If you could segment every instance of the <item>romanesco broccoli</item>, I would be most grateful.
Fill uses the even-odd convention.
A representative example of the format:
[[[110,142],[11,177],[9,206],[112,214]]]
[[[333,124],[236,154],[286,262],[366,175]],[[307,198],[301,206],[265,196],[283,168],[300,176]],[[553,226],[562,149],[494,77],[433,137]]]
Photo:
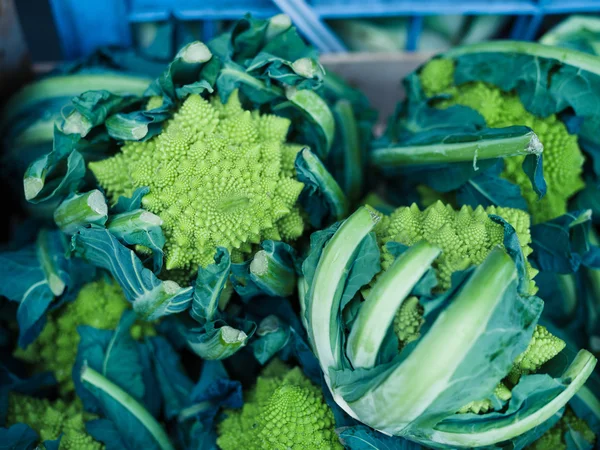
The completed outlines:
[[[544,174],[547,185],[547,194],[539,201],[529,179],[522,168],[523,156],[517,156],[506,159],[503,177],[520,187],[523,196],[536,223],[552,219],[567,212],[567,203],[570,197],[583,188],[582,169],[584,158],[577,141],[577,136],[569,133],[564,123],[554,115],[543,118],[534,116],[525,109],[517,94],[513,92],[505,92],[494,86],[481,82],[472,82],[454,87],[454,61],[447,59],[440,58],[431,60],[420,72],[420,79],[423,90],[427,96],[442,95],[451,97],[439,101],[436,106],[446,108],[455,105],[462,105],[472,108],[481,114],[489,127],[500,128],[515,125],[522,125],[531,128],[538,136],[544,147]]]
[[[509,400],[512,395],[510,390],[507,385],[513,386],[517,384],[522,375],[536,372],[540,367],[560,353],[565,348],[566,344],[563,340],[553,335],[544,327],[540,325],[536,325],[532,338],[526,350],[517,357],[513,363],[511,371],[507,376],[504,381],[499,383],[495,389],[494,393],[503,403]],[[489,412],[492,408],[493,403],[490,398],[471,402],[459,409],[458,413],[475,413],[477,414]]]
[[[578,433],[586,441],[590,444],[590,448],[594,446],[597,438],[592,430],[584,420],[576,416],[568,406],[563,415],[559,421],[539,439],[529,446],[527,450],[567,450],[567,444],[565,438],[565,434],[570,430]]]
[[[404,301],[395,316],[393,324],[394,332],[398,338],[400,347],[401,347],[417,339],[420,335],[420,330],[424,322],[423,314],[424,310],[417,297],[411,296]]]
[[[219,424],[217,445],[223,450],[339,450],[343,449],[334,430],[334,420],[333,413],[324,401],[321,390],[315,386],[304,376],[299,368],[290,369],[277,360],[268,366],[259,377],[255,387],[248,393],[242,411],[226,411],[227,417]]]
[[[492,408],[493,404],[492,400],[488,398],[489,399],[477,400],[473,401],[462,407],[458,412],[459,414],[470,413],[481,414],[489,412]],[[494,391],[494,395],[503,403],[504,403],[511,399],[512,395],[511,390],[501,381],[496,387]]]
[[[421,211],[415,203],[409,207],[399,207],[391,215],[383,217],[376,229],[377,238],[382,248],[382,269],[387,269],[394,260],[394,256],[388,251],[385,245],[389,242],[397,242],[410,246],[423,239],[440,247],[442,252],[434,264],[438,279],[438,290],[443,291],[450,287],[451,277],[454,272],[467,269],[472,266],[481,264],[493,248],[503,243],[503,227],[490,219],[488,215],[498,215],[512,225],[515,230],[525,257],[529,256],[533,250],[527,245],[531,242],[529,216],[526,212],[512,208],[490,207],[485,209],[480,206],[474,210],[468,206],[464,206],[458,211],[440,201]],[[530,280],[530,294],[535,293],[537,289],[533,280],[538,271],[527,262],[528,276]]]
[[[83,410],[79,402],[68,404],[61,400],[53,401],[11,393],[9,397],[9,403],[7,415],[7,425],[10,426],[19,423],[23,423],[28,425],[39,434],[41,442],[58,439],[61,435],[59,450],[104,450],[104,445],[96,441],[86,432],[85,425],[86,414]]]
[[[217,246],[228,248],[235,262],[252,252],[252,246],[266,239],[293,241],[304,231],[304,222],[297,201],[304,185],[295,178],[294,161],[300,146],[286,143],[290,119],[243,110],[236,90],[224,105],[215,96],[210,102],[197,95],[190,95],[159,136],[144,142],[129,142],[123,146],[121,152],[111,158],[89,163],[89,167],[114,202],[121,196],[129,196],[138,187],[149,187],[150,191],[142,200],[143,207],[162,218],[166,240],[165,249],[166,269],[181,269],[194,271],[198,265],[205,266],[212,264]]]
[[[36,340],[25,349],[18,348],[15,352],[15,356],[32,364],[39,370],[53,372],[59,384],[60,390],[63,396],[74,391],[74,384],[72,378],[72,369],[76,358],[79,341],[78,326],[87,325],[99,329],[115,329],[123,313],[129,306],[119,285],[113,282],[100,280],[88,284],[83,287],[74,301],[66,304],[62,307],[48,315],[47,323]],[[136,339],[155,333],[152,324],[141,322],[134,324],[131,330],[132,336]]]
[[[525,258],[531,254],[532,250],[529,246],[531,242],[529,215],[522,210],[492,206],[484,209],[481,205],[474,210],[466,205],[457,211],[439,201],[421,211],[415,203],[409,207],[399,207],[388,216],[383,216],[375,229],[376,235],[381,248],[381,262],[383,270],[387,270],[396,258],[385,245],[391,241],[411,246],[424,239],[443,250],[433,264],[438,280],[437,290],[442,292],[450,288],[453,273],[482,263],[494,248],[503,244],[504,234],[503,227],[491,219],[488,215],[497,215],[507,221],[515,230]],[[534,372],[543,364],[558,354],[565,346],[565,342],[550,334],[543,326],[537,326],[528,348],[515,360],[513,369],[508,377],[508,382],[512,385],[516,384],[521,374]],[[417,297],[408,297],[395,314],[393,329],[398,339],[400,349],[420,337],[420,329],[424,323],[423,308]],[[484,413],[490,411],[492,404],[491,398],[471,402],[460,409],[458,413]],[[526,261],[527,274],[530,281],[529,294],[534,295],[538,288],[533,279],[539,272]],[[503,403],[512,397],[510,391],[503,382],[496,387],[495,394]],[[362,294],[368,296],[368,288]]]
[[[509,375],[509,380],[515,385],[521,375],[537,371],[541,366],[553,358],[565,348],[566,344],[563,340],[551,334],[544,326],[537,325],[531,340],[527,348],[522,354],[518,356],[514,363],[514,367]]]

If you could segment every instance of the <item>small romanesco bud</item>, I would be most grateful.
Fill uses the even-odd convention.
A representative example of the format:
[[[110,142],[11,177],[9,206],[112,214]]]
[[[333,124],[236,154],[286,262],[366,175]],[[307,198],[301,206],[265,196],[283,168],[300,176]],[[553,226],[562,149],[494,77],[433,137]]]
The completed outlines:
[[[493,408],[493,403],[491,399],[486,399],[480,400],[473,401],[462,407],[458,412],[460,414],[470,413],[481,414],[489,412]],[[496,387],[494,391],[494,395],[503,403],[507,402],[513,396],[509,388],[501,381]]]
[[[513,384],[517,383],[521,375],[531,373],[536,371],[544,364],[553,358],[563,350],[566,345],[564,341],[553,335],[543,326],[537,325],[527,349],[515,360],[513,368],[508,378]]]
[[[421,328],[424,323],[423,313],[424,311],[417,297],[411,296],[404,301],[398,310],[394,319],[393,325],[394,331],[399,340],[399,347],[401,349],[407,344],[419,338]]]
[[[586,441],[593,447],[598,438],[588,424],[582,419],[576,416],[571,409],[567,407],[561,419],[549,430],[540,438],[527,448],[527,450],[567,450],[568,447],[566,442],[565,435],[570,430],[576,432]]]
[[[130,195],[135,188],[147,186],[151,190],[142,200],[143,207],[162,218],[166,241],[164,249],[167,270],[181,269],[192,273],[200,265],[205,267],[213,262],[216,248],[220,246],[241,257],[250,255],[257,244],[266,239],[283,239],[289,241],[297,239],[304,230],[304,221],[298,212],[297,203],[303,184],[297,181],[294,166],[294,159],[300,147],[285,142],[290,124],[289,119],[247,111],[242,108],[237,91],[233,91],[225,105],[216,96],[208,101],[197,95],[190,95],[167,125],[161,134],[146,142],[131,142],[124,145],[121,152],[111,158],[90,163],[89,167],[114,203],[121,195]]]
[[[150,110],[155,109],[161,107],[163,103],[163,99],[162,96],[154,96],[150,97],[146,105],[146,110]]]
[[[19,423],[23,423],[28,425],[39,434],[41,442],[48,440],[56,440],[62,433],[59,450],[104,450],[104,445],[94,440],[86,431],[83,416],[83,411],[80,404],[66,404],[60,400],[53,402],[48,400],[11,393],[9,397],[9,405],[7,415],[7,425],[10,426]]]
[[[567,212],[567,201],[576,193],[584,187],[582,172],[584,158],[578,143],[577,136],[569,133],[564,123],[555,114],[542,118],[534,116],[525,109],[517,94],[513,92],[505,92],[494,86],[481,82],[472,82],[457,86],[453,85],[454,64],[451,60],[433,59],[421,70],[420,78],[425,94],[429,96],[445,94],[452,98],[440,100],[436,107],[447,108],[454,105],[466,106],[480,113],[490,128],[500,128],[517,125],[530,127],[537,135],[544,148],[544,175],[547,185],[547,193],[542,199],[538,199],[529,179],[522,168],[524,156],[518,156],[505,159],[505,168],[501,176],[519,186],[533,217],[534,224],[555,218]]]
[[[227,416],[218,426],[218,446],[223,450],[343,450],[334,430],[335,425],[333,414],[324,401],[321,390],[315,386],[304,376],[299,368],[290,369],[279,361],[275,360],[266,368],[258,379],[256,386],[248,393],[242,411],[228,411]]]
[[[420,75],[420,79],[423,90],[428,97],[433,96],[446,91],[452,87],[454,83],[454,63],[452,60],[441,58],[436,58],[428,62],[422,69]]]
[[[76,358],[79,341],[78,326],[87,325],[99,329],[115,329],[123,313],[129,306],[120,287],[115,283],[104,280],[100,280],[88,284],[83,287],[74,301],[66,304],[57,310],[49,314],[47,323],[37,339],[25,349],[19,348],[15,350],[15,356],[34,365],[39,371],[49,371],[53,372],[59,384],[61,394],[65,395],[75,390],[72,378],[72,369]],[[137,339],[154,334],[154,328],[152,324],[144,322],[135,323],[131,330],[132,336]]]

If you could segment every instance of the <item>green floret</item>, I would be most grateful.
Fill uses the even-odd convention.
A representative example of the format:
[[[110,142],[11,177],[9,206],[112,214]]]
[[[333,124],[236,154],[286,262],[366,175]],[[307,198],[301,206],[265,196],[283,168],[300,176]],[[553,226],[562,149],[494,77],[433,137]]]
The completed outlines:
[[[53,372],[59,384],[60,391],[63,396],[73,392],[75,387],[72,378],[72,370],[76,357],[80,337],[76,328],[81,325],[86,325],[99,329],[115,329],[123,313],[129,306],[119,285],[113,282],[100,280],[88,284],[83,287],[74,301],[66,304],[49,315],[46,325],[36,340],[25,349],[18,348],[15,352],[15,356],[34,365],[37,370]],[[144,336],[154,334],[154,329],[152,325],[144,322],[134,324],[131,330],[132,335],[136,340]]]
[[[89,167],[114,202],[121,196],[130,196],[136,188],[147,186],[151,191],[142,200],[143,207],[161,218],[166,241],[164,250],[167,269],[196,270],[198,265],[205,267],[212,263],[217,246],[227,248],[236,262],[252,252],[254,245],[266,239],[293,241],[304,232],[304,222],[297,202],[304,185],[295,178],[294,159],[300,147],[285,143],[290,123],[289,119],[247,111],[242,108],[236,90],[224,105],[215,96],[210,102],[197,95],[190,95],[167,125],[161,134],[148,141],[126,143],[119,154],[104,160],[90,163]]]
[[[393,324],[394,333],[398,336],[400,348],[420,337],[420,330],[424,322],[423,314],[424,310],[417,297],[411,296],[403,302],[395,316]]]
[[[565,348],[566,344],[563,340],[553,335],[544,327],[540,325],[536,325],[532,338],[526,350],[515,359],[511,371],[505,379],[506,383],[513,386],[517,384],[521,376],[523,375],[537,372],[545,363],[549,361],[557,355]],[[484,413],[489,411],[492,407],[492,403],[491,399],[484,399],[471,402],[460,409],[457,413]],[[512,394],[505,383],[501,382],[496,388],[494,393],[503,403],[510,399]]]
[[[486,413],[492,410],[493,406],[492,399],[486,399],[480,400],[473,401],[462,407],[458,412],[459,414],[470,413],[481,414]],[[503,403],[504,403],[511,399],[512,393],[508,387],[501,381],[496,387],[494,391],[494,395]]]
[[[447,290],[450,286],[452,273],[481,264],[495,246],[502,245],[504,236],[503,227],[490,219],[488,215],[498,215],[512,225],[515,230],[525,257],[529,256],[533,250],[528,246],[531,242],[529,216],[526,212],[512,208],[490,207],[485,209],[480,206],[474,210],[466,205],[457,211],[439,201],[421,211],[415,203],[409,207],[399,207],[391,215],[383,217],[375,230],[382,249],[382,269],[387,269],[395,259],[386,246],[387,242],[396,242],[409,246],[413,245],[420,241],[425,240],[441,248],[442,252],[434,264],[438,280],[438,291]],[[530,293],[533,294],[538,290],[533,279],[538,272],[527,262],[528,276],[530,280]]]
[[[454,64],[452,60],[438,58],[429,62],[420,72],[420,81],[426,96],[442,95],[446,97],[435,105],[440,108],[447,108],[454,105],[460,105],[470,107],[481,114],[490,128],[502,128],[516,125],[527,126],[536,133],[544,148],[543,153],[544,175],[547,185],[547,194],[539,201],[529,179],[522,168],[523,156],[507,158],[502,176],[520,187],[522,195],[527,202],[535,223],[541,222],[555,218],[567,212],[567,202],[573,195],[584,187],[582,172],[584,158],[578,143],[577,136],[569,133],[564,123],[555,114],[544,118],[534,116],[525,109],[517,94],[513,92],[504,92],[495,86],[481,82],[472,82],[454,87]]]
[[[526,212],[517,209],[497,207],[484,208],[480,206],[475,209],[465,205],[458,211],[439,201],[423,210],[419,209],[417,205],[397,208],[388,216],[383,216],[375,228],[376,235],[381,249],[381,264],[384,271],[390,268],[395,258],[386,244],[396,242],[410,247],[424,240],[440,248],[441,252],[432,265],[436,273],[438,284],[435,288],[437,292],[445,292],[451,285],[451,278],[454,273],[481,264],[496,247],[503,245],[504,237],[503,226],[491,219],[490,215],[500,216],[514,228],[525,259],[531,254],[530,218]],[[537,326],[528,348],[515,360],[513,369],[507,379],[511,386],[516,384],[521,374],[535,372],[545,363],[561,352],[566,343],[550,334],[543,326]],[[417,297],[411,296],[406,299],[395,314],[393,325],[393,330],[398,339],[399,349],[420,337],[420,330],[425,321],[423,316],[424,310]],[[472,401],[460,409],[459,413],[474,413],[479,414],[489,412],[493,406],[491,397],[480,400]],[[535,294],[537,287],[533,279],[539,272],[526,260],[527,273],[529,280],[529,295]],[[510,399],[512,393],[504,383],[500,383],[493,394],[503,403]],[[369,288],[362,292],[365,299],[369,294]]]
[[[7,415],[7,425],[10,426],[19,423],[23,423],[28,425],[39,434],[41,442],[58,439],[61,435],[59,450],[104,450],[104,445],[96,441],[85,431],[85,413],[79,403],[68,404],[60,400],[52,402],[46,399],[42,399],[11,393],[9,397],[9,405]]]
[[[572,410],[567,407],[561,419],[539,439],[529,446],[527,450],[567,450],[567,445],[565,436],[568,431],[572,431],[577,433],[593,447],[597,439],[596,435],[584,420],[576,416]]]
[[[531,340],[527,348],[522,354],[518,356],[514,363],[514,367],[509,375],[509,380],[515,384],[519,379],[521,375],[535,372],[544,364],[553,358],[565,348],[566,344],[563,340],[553,335],[543,326],[537,325]]]
[[[335,425],[332,411],[325,403],[320,389],[312,384],[302,373],[299,368],[290,369],[277,360],[265,368],[254,388],[247,394],[242,411],[227,411],[227,416],[218,426],[218,446],[223,450],[339,450],[343,449],[334,430]]]

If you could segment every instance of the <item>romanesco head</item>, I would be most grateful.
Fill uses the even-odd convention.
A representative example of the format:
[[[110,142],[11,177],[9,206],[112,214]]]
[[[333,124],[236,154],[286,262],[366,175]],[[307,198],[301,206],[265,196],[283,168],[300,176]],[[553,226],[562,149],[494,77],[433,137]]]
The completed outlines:
[[[543,326],[537,325],[535,329],[531,340],[526,350],[515,360],[513,368],[509,376],[511,382],[516,383],[521,375],[524,374],[535,372],[544,364],[553,358],[565,348],[566,344],[563,340],[553,335]]]
[[[334,430],[334,422],[333,413],[324,401],[321,390],[315,386],[304,376],[299,368],[290,369],[278,361],[273,361],[258,379],[256,385],[248,394],[242,411],[228,411],[227,416],[218,426],[219,437],[217,443],[222,450],[310,450],[314,449],[327,450],[343,450]]]
[[[556,424],[529,447],[528,450],[567,450],[567,445],[565,435],[569,430],[576,432],[593,447],[598,438],[588,424],[582,419],[575,415],[571,408],[567,407],[562,417]]]
[[[421,211],[415,203],[409,207],[401,207],[379,222],[376,233],[382,249],[382,269],[387,269],[395,259],[384,244],[395,242],[410,246],[415,244],[421,240],[425,240],[440,247],[442,252],[434,263],[438,281],[438,291],[444,291],[450,287],[453,273],[482,263],[495,246],[503,244],[504,235],[502,226],[490,219],[488,215],[497,215],[505,219],[515,230],[525,258],[533,251],[529,246],[531,242],[529,216],[526,212],[512,208],[490,207],[485,209],[480,206],[474,210],[468,206],[464,206],[458,211],[440,201]],[[538,272],[527,263],[531,294],[535,293],[537,289],[532,279]]]
[[[447,80],[453,80],[454,62],[447,59],[433,59],[420,72],[420,78],[424,91],[428,96],[445,94],[451,98],[440,101],[436,106],[445,108],[455,105],[461,105],[469,107],[480,113],[490,128],[501,128],[516,125],[526,126],[532,129],[537,135],[544,147],[543,153],[544,175],[547,185],[547,194],[539,201],[529,179],[522,168],[523,156],[506,158],[502,176],[520,187],[522,195],[526,201],[535,223],[541,222],[555,218],[567,212],[567,202],[573,195],[584,187],[582,172],[584,158],[575,135],[569,133],[564,123],[555,114],[544,118],[534,116],[525,109],[517,94],[513,92],[504,92],[495,86],[481,82],[472,82],[457,86]]]
[[[72,370],[76,357],[80,338],[76,328],[81,325],[86,325],[99,329],[115,329],[123,313],[129,306],[120,287],[114,282],[102,280],[89,283],[82,288],[75,300],[54,311],[48,315],[47,323],[41,333],[35,341],[25,349],[18,348],[15,352],[15,356],[32,364],[39,370],[53,372],[59,384],[61,394],[65,395],[74,392],[74,386],[72,376]],[[137,339],[149,334],[153,334],[154,330],[152,324],[140,322],[135,324],[131,330],[132,336]]]
[[[454,64],[452,60],[441,58],[437,58],[429,61],[422,69],[419,75],[420,82],[423,90],[428,97],[444,92],[452,87],[454,83]]]
[[[60,400],[52,402],[48,400],[12,393],[9,396],[9,406],[7,414],[7,425],[10,426],[19,423],[23,423],[28,425],[40,435],[40,441],[55,440],[62,434],[59,450],[104,450],[104,445],[96,441],[86,432],[84,423],[83,410],[80,404],[67,404]]]
[[[289,119],[243,110],[236,90],[223,105],[216,96],[210,102],[197,95],[190,95],[159,136],[145,142],[132,142],[124,145],[121,152],[113,157],[89,164],[89,168],[114,201],[120,196],[129,195],[138,187],[148,186],[151,190],[142,200],[143,207],[162,218],[166,241],[164,249],[167,269],[196,270],[198,265],[205,266],[212,264],[217,246],[226,247],[236,260],[251,252],[253,245],[265,239],[294,240],[302,234],[305,224],[296,203],[304,185],[296,180],[293,161],[299,148],[285,142],[290,123]]]
[[[398,338],[401,347],[419,338],[420,336],[420,330],[424,322],[423,314],[424,310],[417,297],[411,296],[404,301],[396,313],[393,323],[394,332]]]
[[[491,398],[485,398],[487,399],[471,401],[460,409],[457,413],[461,414],[470,413],[478,414],[482,414],[492,411],[493,403]],[[494,390],[494,395],[503,403],[507,402],[512,397],[512,393],[510,389],[501,381]]]

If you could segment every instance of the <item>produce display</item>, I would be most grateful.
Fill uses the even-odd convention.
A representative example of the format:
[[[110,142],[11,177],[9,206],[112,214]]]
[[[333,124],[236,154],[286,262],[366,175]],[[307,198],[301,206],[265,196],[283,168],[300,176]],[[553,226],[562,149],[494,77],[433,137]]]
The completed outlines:
[[[423,449],[556,450],[600,449],[600,256],[598,182],[600,178],[600,59],[570,26],[548,33],[545,43],[494,41],[453,47],[433,57],[402,80],[406,91],[382,136],[373,135],[378,114],[361,91],[322,67],[317,50],[306,44],[286,15],[263,19],[246,16],[209,42],[188,41],[168,64],[122,50],[102,50],[84,60],[59,67],[15,93],[0,114],[2,168],[11,196],[10,232],[0,250],[0,449],[308,450]]]

